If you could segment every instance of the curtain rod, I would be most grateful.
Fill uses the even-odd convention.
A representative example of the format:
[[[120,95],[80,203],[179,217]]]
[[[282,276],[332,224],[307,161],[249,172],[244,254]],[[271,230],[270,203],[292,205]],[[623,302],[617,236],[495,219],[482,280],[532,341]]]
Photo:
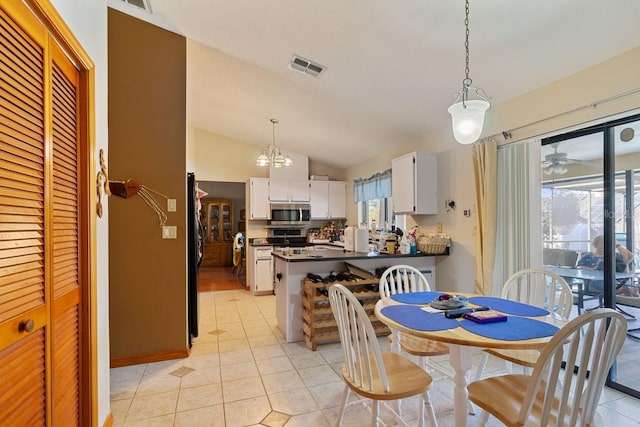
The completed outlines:
[[[499,136],[502,136],[506,141],[512,138],[512,132],[518,130],[534,125],[560,117],[590,108],[594,108],[601,104],[605,103],[624,97],[640,92],[640,88],[636,88],[631,90],[604,98],[585,105],[580,106],[570,110],[566,111],[529,123],[525,124],[497,134],[491,135],[482,139],[481,142],[488,140],[494,139]],[[517,140],[510,143],[518,142]]]

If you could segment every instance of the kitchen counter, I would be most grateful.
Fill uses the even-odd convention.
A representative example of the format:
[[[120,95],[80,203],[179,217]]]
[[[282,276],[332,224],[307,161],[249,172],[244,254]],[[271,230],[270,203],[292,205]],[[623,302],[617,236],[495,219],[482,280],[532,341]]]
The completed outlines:
[[[428,281],[432,290],[436,290],[435,260],[436,256],[432,255],[418,254],[413,255],[407,254],[380,254],[370,256],[366,253],[352,252],[345,252],[341,249],[316,249],[312,250],[305,248],[297,254],[285,255],[279,250],[272,252],[275,270],[274,275],[275,280],[274,289],[276,297],[276,313],[277,325],[288,343],[304,340],[302,328],[302,282],[308,273],[313,273],[324,277],[333,271],[346,271],[345,261],[360,268],[373,272],[377,268],[384,268],[400,264],[409,265],[415,267],[424,274]]]
[[[448,251],[440,255],[434,255],[418,253],[416,254],[393,254],[381,253],[371,254],[360,252],[355,252],[345,251],[337,248],[335,249],[326,249],[302,250],[297,254],[288,255],[276,250],[272,252],[273,256],[286,262],[298,262],[321,261],[346,261],[370,259],[376,258],[383,259],[390,261],[402,258],[411,258],[428,257],[448,255]]]

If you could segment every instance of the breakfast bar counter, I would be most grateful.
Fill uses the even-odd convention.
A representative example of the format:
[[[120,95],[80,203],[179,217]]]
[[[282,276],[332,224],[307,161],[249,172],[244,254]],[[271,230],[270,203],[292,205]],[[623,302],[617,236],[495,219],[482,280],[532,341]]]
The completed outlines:
[[[346,272],[345,262],[365,270],[373,272],[377,268],[403,264],[415,267],[425,275],[432,289],[436,290],[435,257],[442,255],[410,254],[380,254],[370,255],[366,253],[345,251],[341,249],[297,250],[292,254],[290,248],[272,252],[274,263],[274,292],[276,296],[276,314],[278,327],[288,343],[304,340],[302,325],[302,306],[303,280],[308,273],[313,273],[324,277],[332,272]]]

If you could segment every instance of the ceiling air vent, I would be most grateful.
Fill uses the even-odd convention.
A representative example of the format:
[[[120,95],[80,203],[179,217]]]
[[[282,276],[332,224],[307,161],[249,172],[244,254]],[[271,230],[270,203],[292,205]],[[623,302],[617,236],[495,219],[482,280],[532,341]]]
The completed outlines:
[[[289,68],[317,78],[328,68],[324,66],[301,57],[297,55],[293,55],[289,64]]]
[[[150,0],[121,0],[124,2],[130,5],[137,7],[150,13],[152,13],[150,2]]]

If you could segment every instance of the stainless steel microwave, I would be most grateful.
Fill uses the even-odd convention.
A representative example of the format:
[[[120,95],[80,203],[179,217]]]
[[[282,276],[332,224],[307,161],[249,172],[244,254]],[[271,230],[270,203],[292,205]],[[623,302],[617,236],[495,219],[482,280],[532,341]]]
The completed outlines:
[[[273,203],[270,205],[271,215],[271,219],[270,223],[273,225],[295,225],[308,224],[310,221],[310,205],[303,203],[290,204],[284,203]]]

